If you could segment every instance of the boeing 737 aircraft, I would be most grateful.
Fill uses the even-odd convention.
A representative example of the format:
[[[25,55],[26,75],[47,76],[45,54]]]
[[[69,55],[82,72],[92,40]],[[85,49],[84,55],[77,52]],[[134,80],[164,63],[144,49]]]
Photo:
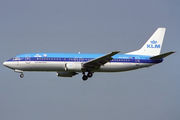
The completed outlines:
[[[145,67],[148,67],[162,62],[164,57],[165,57],[175,52],[175,51],[168,52],[163,54],[160,54],[166,28],[158,28],[155,32],[144,45],[141,49],[131,52],[124,54],[117,54],[121,51],[114,51],[108,54],[83,54],[55,53],[30,53],[18,55],[4,62],[3,65],[9,68],[14,70],[16,72],[21,73],[20,76],[22,79],[24,76],[23,71],[56,71],[58,77],[71,77],[79,73],[80,73],[84,74],[82,78],[84,81],[92,77],[94,72],[116,72],[127,71]]]

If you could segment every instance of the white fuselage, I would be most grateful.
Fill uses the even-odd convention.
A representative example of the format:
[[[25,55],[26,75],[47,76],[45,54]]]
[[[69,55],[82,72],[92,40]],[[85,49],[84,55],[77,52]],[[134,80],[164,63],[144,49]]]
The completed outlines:
[[[16,70],[14,69],[25,71],[71,71],[82,72],[82,70],[78,67],[82,66],[83,62],[58,62],[52,61],[54,62],[44,61],[28,61],[30,62],[22,61],[10,61],[8,62],[4,62],[4,65],[9,67],[10,68]],[[99,68],[100,69],[93,71],[96,72],[118,72],[131,70],[140,68],[145,67],[147,67],[153,65],[153,63],[129,63],[119,62],[115,63],[111,62],[109,62],[107,63]],[[66,68],[65,64],[70,64],[71,66],[72,64],[71,69]]]

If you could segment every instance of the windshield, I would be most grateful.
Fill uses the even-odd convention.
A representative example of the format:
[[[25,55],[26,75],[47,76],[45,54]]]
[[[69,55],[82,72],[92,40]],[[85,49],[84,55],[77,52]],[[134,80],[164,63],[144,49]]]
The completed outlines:
[[[15,57],[11,58],[11,60],[20,60],[20,58],[18,57]]]

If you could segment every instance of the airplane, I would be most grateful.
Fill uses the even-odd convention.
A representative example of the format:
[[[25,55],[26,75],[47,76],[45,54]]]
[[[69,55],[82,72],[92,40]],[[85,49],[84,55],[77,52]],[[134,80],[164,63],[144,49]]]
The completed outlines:
[[[22,79],[24,76],[23,71],[56,71],[58,77],[72,77],[78,74],[78,73],[82,73],[82,79],[85,81],[93,76],[94,72],[119,72],[133,70],[146,67],[150,67],[151,66],[162,62],[164,58],[176,52],[177,51],[172,51],[161,54],[160,53],[166,29],[167,28],[158,28],[154,33],[143,46],[143,47],[138,50],[131,52],[123,54],[117,54],[121,51],[114,51],[110,53],[106,54],[83,54],[79,53],[75,54],[67,53],[30,53],[18,55],[4,62],[3,65],[9,68],[14,70],[16,72],[21,73],[20,76]]]

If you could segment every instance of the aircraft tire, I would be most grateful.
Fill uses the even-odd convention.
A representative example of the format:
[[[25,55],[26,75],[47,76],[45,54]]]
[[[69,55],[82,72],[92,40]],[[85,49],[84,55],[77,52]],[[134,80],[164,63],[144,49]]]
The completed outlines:
[[[94,73],[88,72],[87,76],[90,78],[94,75],[92,74]]]
[[[82,79],[85,81],[89,78],[87,77],[89,76],[83,75]]]
[[[24,76],[24,74],[20,74],[20,77],[23,78]]]

